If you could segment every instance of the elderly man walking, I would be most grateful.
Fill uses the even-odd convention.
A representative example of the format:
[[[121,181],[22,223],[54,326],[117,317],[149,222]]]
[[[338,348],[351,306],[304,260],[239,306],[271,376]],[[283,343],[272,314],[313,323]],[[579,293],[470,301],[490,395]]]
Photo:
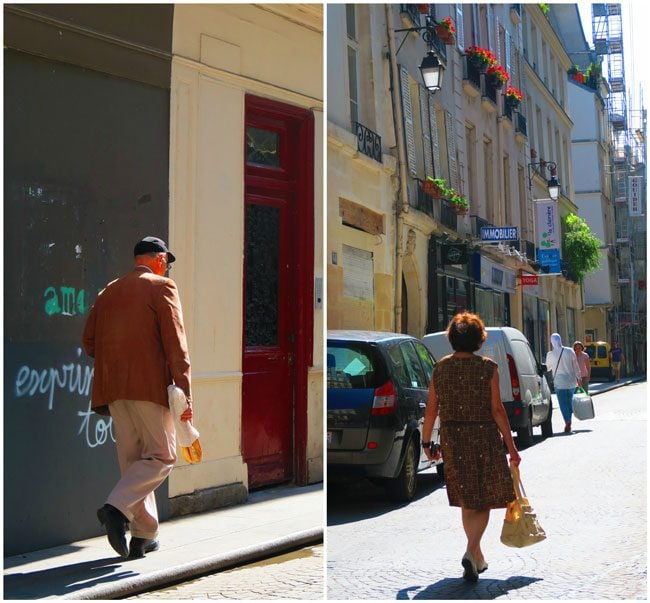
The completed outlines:
[[[121,557],[137,558],[158,549],[158,516],[154,492],[170,473],[176,461],[176,436],[167,396],[167,386],[173,383],[180,387],[187,397],[188,405],[181,418],[186,421],[192,419],[190,362],[178,292],[175,282],[164,276],[175,258],[164,241],[156,237],[145,237],[134,246],[134,270],[109,284],[99,295],[89,314],[83,334],[83,346],[87,354],[94,358],[94,376],[92,394],[92,409],[99,414],[112,416],[121,478],[110,493],[104,506],[97,511],[98,518],[106,529],[109,543]],[[131,538],[128,548],[125,535],[129,523]]]

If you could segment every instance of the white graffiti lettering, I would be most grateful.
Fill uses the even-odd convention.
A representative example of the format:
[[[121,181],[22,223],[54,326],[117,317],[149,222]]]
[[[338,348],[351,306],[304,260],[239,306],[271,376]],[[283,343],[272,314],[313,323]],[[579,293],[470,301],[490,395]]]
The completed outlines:
[[[77,416],[82,417],[82,422],[78,434],[79,435],[83,433],[87,445],[92,448],[105,444],[109,436],[114,443],[116,440],[113,433],[112,424],[112,417],[105,418],[94,413],[91,408],[91,402],[89,401],[88,406],[86,410],[77,412]],[[91,421],[93,418],[96,420],[94,430],[91,429]]]
[[[60,366],[42,369],[37,369],[24,365],[18,371],[15,382],[15,393],[17,398],[33,397],[45,394],[48,401],[48,410],[53,411],[56,398],[56,393],[63,390],[86,398],[90,396],[92,380],[94,373],[93,367],[79,363],[72,362]],[[83,436],[87,445],[92,448],[105,444],[109,438],[115,442],[112,426],[112,419],[108,417],[103,417],[94,413],[89,399],[87,408],[82,411],[77,411],[77,416],[81,418],[81,425],[77,434]],[[76,348],[77,357],[81,358],[82,348]]]
[[[89,396],[94,369],[91,367],[73,363],[69,363],[57,368],[52,368],[39,370],[24,366],[19,369],[15,384],[15,392],[17,397],[32,397],[37,394],[48,394],[48,410],[53,410],[56,389],[66,389],[71,393],[77,393],[82,396]],[[81,355],[81,349],[77,348],[77,356]]]

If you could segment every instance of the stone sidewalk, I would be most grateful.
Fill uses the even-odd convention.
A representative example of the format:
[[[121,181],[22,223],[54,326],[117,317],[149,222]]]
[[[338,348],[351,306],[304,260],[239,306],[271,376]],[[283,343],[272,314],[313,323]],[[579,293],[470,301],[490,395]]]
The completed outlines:
[[[240,505],[173,519],[162,523],[160,533],[161,549],[141,559],[127,560],[117,557],[104,536],[73,543],[67,545],[5,558],[4,563],[4,599],[62,598],[67,599],[104,599],[123,598],[155,587],[207,573],[238,566],[323,541],[324,496],[321,483],[306,487],[284,486],[252,493],[247,501]]]

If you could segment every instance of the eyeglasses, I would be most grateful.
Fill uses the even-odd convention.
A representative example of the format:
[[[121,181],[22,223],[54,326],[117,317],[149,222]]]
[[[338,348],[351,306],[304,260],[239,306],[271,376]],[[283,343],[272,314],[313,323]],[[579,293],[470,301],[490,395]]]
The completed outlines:
[[[165,264],[167,270],[171,270],[172,266],[170,262],[169,264],[168,258],[164,255],[163,256],[159,256],[161,261]]]

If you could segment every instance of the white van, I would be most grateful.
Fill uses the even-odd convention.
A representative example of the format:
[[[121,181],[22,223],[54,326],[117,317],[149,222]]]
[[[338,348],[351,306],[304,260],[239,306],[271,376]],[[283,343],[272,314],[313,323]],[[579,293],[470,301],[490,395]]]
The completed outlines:
[[[552,406],[551,393],[543,376],[542,366],[538,365],[525,335],[515,328],[509,327],[486,327],[487,339],[477,354],[491,358],[498,364],[501,398],[508,415],[512,431],[516,432],[519,446],[523,448],[531,445],[533,440],[533,427],[541,426],[542,437],[553,436],[552,421]],[[436,362],[453,351],[444,331],[426,335],[422,339]]]

